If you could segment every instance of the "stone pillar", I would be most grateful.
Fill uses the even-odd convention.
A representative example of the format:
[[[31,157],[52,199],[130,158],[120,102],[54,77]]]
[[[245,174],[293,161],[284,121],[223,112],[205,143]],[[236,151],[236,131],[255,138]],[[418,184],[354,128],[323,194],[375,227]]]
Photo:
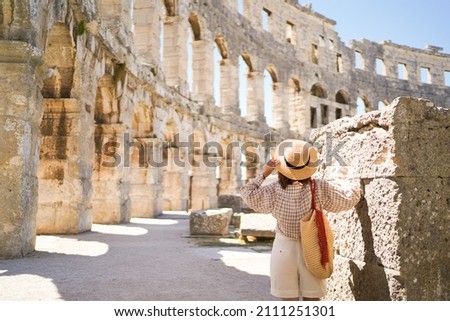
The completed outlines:
[[[80,105],[76,99],[44,99],[44,114],[41,125],[41,144],[40,161],[38,174],[39,180],[39,207],[37,217],[37,226],[36,230],[38,234],[75,234],[91,229],[92,217],[91,194],[91,172],[92,156],[91,149],[84,146],[89,139],[85,136],[89,133],[84,128]]]
[[[220,64],[221,78],[221,100],[220,104],[222,108],[222,113],[227,114],[240,115],[239,104],[238,105],[239,97],[239,69],[237,65],[234,65],[232,59],[223,59]]]
[[[322,158],[326,164],[316,176],[331,179],[344,178],[363,182],[365,196],[354,210],[337,214],[328,213],[336,238],[335,272],[328,282],[329,291],[326,300],[450,300],[450,261],[448,257],[448,249],[450,194],[450,137],[448,129],[450,122],[450,109],[439,108],[427,100],[400,97],[381,110],[347,119],[341,119],[313,132],[312,138],[321,149]]]
[[[169,147],[164,151],[163,168],[163,210],[172,211],[187,211],[189,206],[189,188],[190,184],[187,167],[185,151],[183,149],[175,147]]]
[[[204,100],[208,97],[212,97],[214,88],[213,53],[213,47],[211,43],[205,40],[198,40],[192,42],[193,52],[193,93],[195,98],[199,100]]]
[[[132,145],[136,146],[132,152],[131,161],[131,175],[130,198],[131,203],[130,210],[132,217],[154,217],[162,213],[162,191],[163,191],[161,179],[160,154],[160,144],[156,139],[148,138],[137,138]]]
[[[26,43],[17,41],[6,41],[0,40],[0,136],[2,140],[0,147],[0,194],[2,199],[0,213],[0,258],[14,258],[26,255],[34,250],[36,233],[36,218],[38,194],[37,165],[38,167],[40,136],[39,129],[42,113],[42,101],[36,81],[36,67],[40,60],[37,49]]]
[[[131,144],[125,134],[125,125],[121,124],[97,124],[95,128],[95,150],[93,180],[93,222],[103,224],[112,224],[125,223],[130,221],[130,201],[129,197],[130,183],[130,168],[129,151]]]
[[[134,32],[134,41],[140,60],[145,63],[154,63],[160,61],[160,41],[156,41],[161,37],[161,24],[158,16],[159,8],[158,2],[142,0],[134,0],[134,10],[133,14]]]
[[[288,133],[289,129],[289,124],[287,115],[288,111],[288,97],[286,93],[287,91],[284,83],[278,82],[273,84],[273,89],[274,87],[273,94],[272,104],[273,114],[273,122],[272,127],[281,131],[286,134]]]
[[[265,122],[264,111],[264,77],[262,72],[253,71],[248,74],[247,87],[247,109],[248,107],[247,119],[248,121]]]
[[[187,91],[187,48],[188,30],[183,25],[184,17],[167,17],[164,23],[164,40],[163,63],[163,69],[166,77],[166,81],[169,86],[179,86],[180,90]]]
[[[309,122],[310,121],[308,117],[310,116],[309,107],[306,101],[304,92],[296,92],[291,88],[290,90],[288,108],[288,119],[289,125],[291,130],[296,133],[301,137],[305,132],[310,127]]]
[[[242,185],[241,169],[240,164],[241,162],[240,155],[239,153],[231,159],[224,159],[220,166],[219,189],[219,195],[234,195],[239,194],[239,190]]]
[[[193,158],[196,166],[192,166],[190,173],[191,177],[190,198],[190,210],[203,210],[217,207],[217,191],[216,166],[214,165],[216,162],[216,157],[211,157],[208,155],[194,155]]]

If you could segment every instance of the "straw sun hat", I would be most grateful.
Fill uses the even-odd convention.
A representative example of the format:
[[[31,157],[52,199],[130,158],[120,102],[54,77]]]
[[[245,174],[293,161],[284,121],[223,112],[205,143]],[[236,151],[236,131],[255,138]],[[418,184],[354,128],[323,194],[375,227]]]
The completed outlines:
[[[319,163],[318,160],[318,150],[310,144],[304,141],[291,139],[288,139],[283,141],[276,147],[274,157],[278,159],[280,162],[277,169],[281,174],[293,180],[302,180],[311,177],[316,171]]]

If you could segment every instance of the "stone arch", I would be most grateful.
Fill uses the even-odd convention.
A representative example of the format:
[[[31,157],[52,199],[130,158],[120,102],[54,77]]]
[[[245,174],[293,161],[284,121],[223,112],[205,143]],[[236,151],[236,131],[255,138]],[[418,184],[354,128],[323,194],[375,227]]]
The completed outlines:
[[[215,43],[216,43],[220,53],[223,59],[228,59],[228,46],[224,36],[222,34],[218,34],[215,39]]]
[[[379,110],[387,106],[388,104],[389,106],[389,100],[385,99],[380,100],[378,103],[378,107],[377,105],[378,110]]]
[[[317,83],[312,86],[310,91],[311,95],[321,98],[327,98],[327,93],[323,86],[321,84]]]
[[[279,81],[278,73],[275,66],[271,64],[270,64],[268,65],[267,65],[266,69],[270,75],[272,79],[273,83],[278,83]]]
[[[96,102],[94,116],[94,120],[96,124],[113,124],[119,122],[120,113],[119,102],[116,96],[115,82],[113,76],[109,74],[106,74],[100,78],[97,85],[97,89]]]
[[[137,106],[134,110],[132,121],[132,138],[147,138],[153,136],[153,110],[148,105],[143,102],[139,102]]]
[[[43,98],[70,98],[71,91],[73,83],[74,66],[75,60],[75,44],[69,28],[65,23],[58,22],[54,24],[48,36],[44,56],[44,61],[48,68],[45,76],[42,91]]]
[[[356,114],[362,114],[371,110],[370,99],[369,101],[368,97],[363,95],[357,98],[356,109]]]
[[[253,72],[254,70],[250,55],[249,54],[248,52],[243,52],[242,55],[241,55],[244,61],[248,67],[249,71],[249,72]]]
[[[176,15],[177,4],[177,0],[164,0],[164,5],[166,9],[167,16],[171,16],[172,17]]]
[[[188,210],[189,206],[189,187],[190,185],[188,169],[187,153],[186,148],[180,148],[179,141],[180,143],[181,124],[176,114],[168,115],[168,116],[162,131],[162,137],[163,141],[162,146],[162,157],[163,161],[162,172],[162,186],[163,190],[162,194],[162,210]]]
[[[194,12],[190,13],[188,20],[190,24],[193,34],[194,37],[194,41],[198,41],[202,39],[202,28],[198,14]]]
[[[339,90],[336,94],[335,97],[335,101],[338,103],[342,104],[349,105],[350,101],[350,97],[349,93],[343,90]]]
[[[291,93],[300,93],[301,91],[301,86],[299,77],[293,76],[289,79],[288,83],[290,90]]]

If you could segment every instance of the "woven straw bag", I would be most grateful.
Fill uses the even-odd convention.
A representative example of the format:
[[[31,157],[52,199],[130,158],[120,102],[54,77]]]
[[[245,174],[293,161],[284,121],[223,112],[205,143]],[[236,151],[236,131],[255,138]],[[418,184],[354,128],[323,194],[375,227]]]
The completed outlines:
[[[324,279],[330,277],[333,271],[334,247],[334,236],[326,216],[320,209],[316,207],[315,196],[316,189],[314,180],[311,180],[311,186],[312,200],[311,213],[302,218],[300,222],[301,235],[301,239],[305,262],[308,269],[314,276],[320,279]]]

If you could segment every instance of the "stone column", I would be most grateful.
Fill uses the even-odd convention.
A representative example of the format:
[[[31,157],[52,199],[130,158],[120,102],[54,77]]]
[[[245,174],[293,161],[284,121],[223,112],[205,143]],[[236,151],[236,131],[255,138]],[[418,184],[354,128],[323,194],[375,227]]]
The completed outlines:
[[[317,176],[330,180],[343,179],[362,183],[365,193],[364,197],[353,210],[337,214],[327,213],[335,233],[335,271],[328,283],[329,291],[326,300],[430,300],[450,300],[450,294],[448,249],[450,194],[450,137],[448,129],[450,114],[448,109],[440,108],[425,100],[402,97],[394,100],[391,104],[380,111],[356,116],[351,119],[341,119],[313,132],[312,138],[321,149],[321,157],[327,166],[322,166]]]
[[[14,258],[26,255],[34,250],[36,233],[36,218],[38,195],[37,169],[39,157],[40,134],[39,129],[42,113],[42,99],[36,81],[36,68],[41,58],[38,54],[38,50],[27,43],[16,41],[6,41],[0,40],[0,136],[2,140],[0,147],[0,194],[2,199],[0,213],[0,258]]]
[[[131,176],[130,199],[131,203],[130,210],[132,217],[154,217],[158,215],[162,212],[162,191],[163,191],[161,179],[161,162],[160,151],[161,145],[156,139],[148,138],[138,138],[135,142],[135,148],[132,154],[131,163]]]
[[[216,168],[214,165],[216,162],[216,157],[212,157],[208,155],[193,155],[196,166],[192,166],[190,173],[191,177],[190,210],[200,210],[213,208],[217,208],[217,185],[213,182],[217,182],[216,177]]]
[[[239,69],[237,65],[235,65],[231,59],[223,59],[220,64],[221,78],[221,100],[220,104],[222,108],[222,113],[227,114],[240,115],[239,104]]]
[[[93,181],[93,222],[103,224],[114,224],[130,222],[130,201],[129,197],[130,183],[130,166],[129,151],[131,144],[125,134],[126,127],[122,124],[97,124],[95,131],[95,149],[94,169],[92,181]]]
[[[163,63],[163,68],[166,78],[167,84],[170,86],[179,86],[184,93],[187,89],[187,46],[188,32],[187,28],[183,25],[184,17],[167,17],[164,23],[164,40]]]
[[[296,133],[298,133],[301,137],[309,126],[309,107],[306,100],[304,96],[305,96],[304,92],[295,92],[291,87],[289,97],[288,116],[288,120],[290,129]]]
[[[249,73],[247,83],[247,106],[248,110],[247,119],[248,121],[265,122],[264,111],[264,77],[262,72],[253,71]]]
[[[280,130],[284,133],[288,133],[289,129],[289,124],[287,115],[289,106],[288,103],[288,97],[286,93],[287,92],[286,87],[284,83],[278,82],[273,84],[274,89],[273,92],[272,108],[273,110],[273,122],[272,126],[276,129]]]
[[[174,147],[170,147],[165,150],[165,154],[163,162],[163,179],[162,177],[163,185],[163,210],[174,211],[187,211],[189,204],[189,189],[190,183],[188,173],[188,166],[186,163],[186,153],[182,148]]]
[[[161,24],[158,16],[159,6],[157,1],[134,0],[134,10],[133,14],[134,32],[134,41],[137,52],[141,61],[148,64],[158,62],[160,59],[160,41],[158,41],[161,35]]]
[[[198,40],[192,42],[193,52],[193,93],[195,98],[199,100],[204,100],[208,97],[212,97],[214,88],[214,79],[213,81],[214,74],[213,67],[214,69],[213,60],[213,48],[212,44],[205,40]]]
[[[91,192],[91,170],[92,158],[91,149],[85,147],[87,132],[84,127],[80,105],[76,99],[44,99],[44,114],[41,125],[41,144],[40,161],[38,174],[39,180],[39,207],[37,217],[37,234],[75,234],[91,229],[92,219]]]

